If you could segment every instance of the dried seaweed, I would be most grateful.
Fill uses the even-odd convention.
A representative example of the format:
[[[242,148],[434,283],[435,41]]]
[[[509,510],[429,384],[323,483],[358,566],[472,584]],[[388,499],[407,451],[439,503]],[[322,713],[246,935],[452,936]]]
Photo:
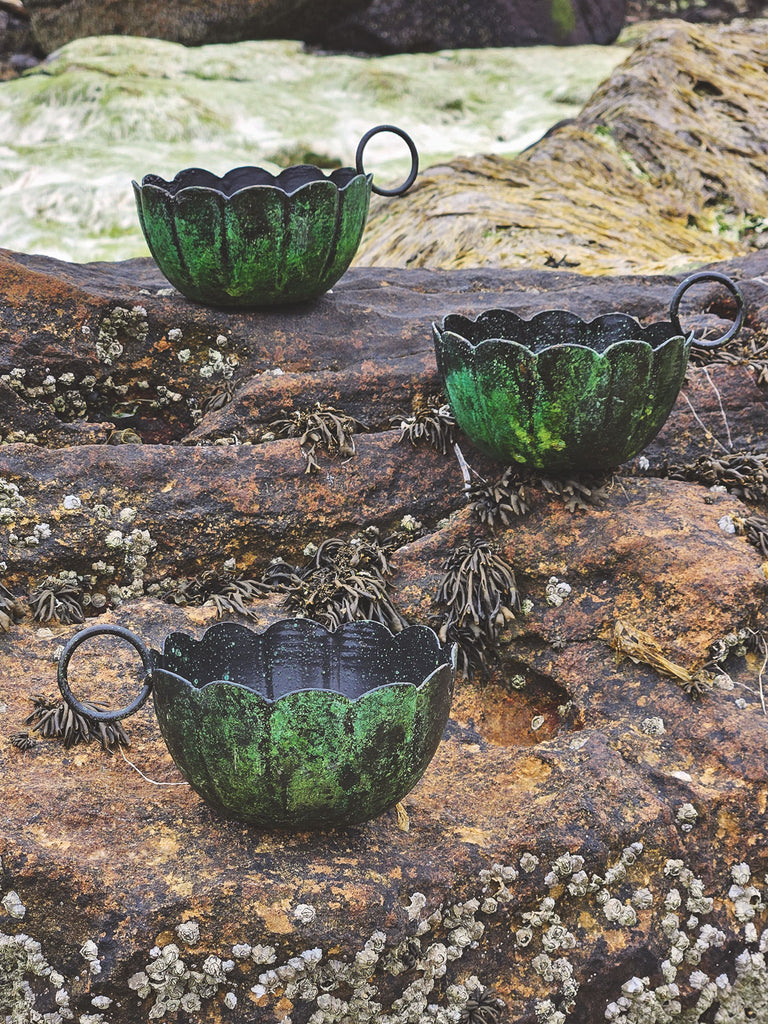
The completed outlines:
[[[502,1020],[502,1013],[506,1008],[506,1004],[490,990],[477,988],[469,991],[468,1000],[461,1012],[461,1024],[499,1024]]]
[[[471,485],[468,495],[473,513],[483,525],[493,529],[500,524],[508,527],[515,517],[520,517],[526,514],[529,507],[526,500],[525,489],[525,482],[514,467],[508,467],[497,481],[490,483],[479,477]]]
[[[331,456],[353,456],[355,452],[353,434],[367,429],[365,425],[340,410],[317,402],[311,410],[297,410],[284,417],[272,421],[268,426],[277,437],[297,437],[307,463],[305,473],[317,472],[321,469],[316,457],[317,451],[321,449]]]
[[[234,389],[235,385],[233,380],[224,380],[221,390],[215,393],[205,400],[202,406],[202,413],[206,414],[223,408],[233,400]]]
[[[541,485],[548,494],[555,495],[561,498],[569,511],[586,510],[592,507],[600,507],[608,499],[608,478],[586,475],[578,479],[571,478],[559,479],[544,477],[532,478]]]
[[[238,613],[250,618],[255,617],[251,604],[267,595],[273,588],[264,581],[239,577],[228,571],[207,570],[198,576],[180,581],[161,581],[161,589],[164,589],[163,601],[181,606],[200,606],[210,603],[214,605],[219,618],[226,613]]]
[[[692,465],[667,467],[667,474],[670,478],[695,481],[709,487],[720,486],[749,503],[765,506],[768,501],[768,453],[733,452],[735,453],[701,456]]]
[[[85,618],[82,589],[71,580],[48,576],[34,589],[29,599],[29,603],[35,620],[41,622],[57,621],[63,624],[83,623]]]
[[[618,618],[614,623],[611,640],[611,644],[618,653],[627,657],[636,664],[642,663],[652,668],[660,674],[675,679],[684,691],[692,697],[697,697],[712,689],[713,682],[711,674],[704,669],[691,673],[685,667],[678,665],[667,658],[659,645],[651,635]]]
[[[24,752],[25,752],[31,749],[36,745],[36,741],[34,737],[30,736],[28,732],[24,731],[19,731],[10,735],[9,740],[12,746]]]
[[[699,348],[693,347],[691,354],[691,363],[700,365],[717,364],[724,364],[746,366],[753,374],[757,386],[768,384],[768,341],[762,332],[742,332],[722,346],[715,349]]]
[[[128,737],[119,721],[107,723],[90,718],[74,710],[63,700],[59,701],[41,694],[35,694],[30,699],[33,705],[33,712],[25,719],[24,724],[33,726],[33,731],[38,733],[45,739],[60,739],[66,749],[81,743],[89,743],[93,740],[99,741],[103,749],[109,752],[119,746],[131,746]],[[83,706],[94,711],[105,711],[107,706],[96,702],[82,701]]]
[[[401,630],[407,623],[390,598],[385,577],[390,571],[386,550],[374,539],[355,537],[348,541],[338,538],[327,538],[308,559],[303,567],[292,566],[278,558],[271,562],[263,578],[270,586],[285,593],[285,608],[292,613],[310,618],[333,630],[345,622],[367,619],[381,622],[394,632]]]
[[[477,670],[485,677],[498,657],[497,646],[500,632],[520,608],[520,599],[513,567],[498,555],[488,541],[475,537],[470,543],[458,545],[443,564],[444,573],[435,601],[448,610],[438,634],[443,642],[456,642],[459,646],[461,670],[467,677]]]
[[[5,632],[9,631],[12,625],[23,617],[24,610],[21,602],[16,599],[11,592],[4,584],[0,583],[0,632]]]
[[[449,406],[441,396],[431,396],[421,403],[414,403],[414,412],[406,418],[396,417],[392,422],[400,427],[400,441],[407,440],[415,447],[423,443],[429,444],[433,448],[443,454],[447,453],[448,448],[454,444],[456,423]]]

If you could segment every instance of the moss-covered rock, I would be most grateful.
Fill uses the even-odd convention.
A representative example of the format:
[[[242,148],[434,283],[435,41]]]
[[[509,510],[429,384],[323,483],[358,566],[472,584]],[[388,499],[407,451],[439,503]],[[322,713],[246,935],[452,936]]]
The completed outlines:
[[[452,161],[429,170],[406,197],[392,206],[375,205],[358,257],[359,264],[435,267],[502,266],[566,266],[584,273],[675,271],[750,251],[768,239],[768,162],[763,141],[768,133],[768,102],[763,84],[768,70],[764,22],[731,26],[697,26],[671,21],[660,23],[598,89],[577,118],[558,127],[516,159],[488,155]]]

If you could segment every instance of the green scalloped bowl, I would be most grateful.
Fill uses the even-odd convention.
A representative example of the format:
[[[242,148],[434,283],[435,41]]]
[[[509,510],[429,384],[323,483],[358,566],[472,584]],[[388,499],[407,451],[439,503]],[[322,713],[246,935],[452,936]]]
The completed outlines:
[[[437,363],[452,410],[460,428],[478,448],[501,462],[555,473],[601,471],[615,467],[640,452],[660,432],[676,400],[685,376],[692,338],[682,335],[679,323],[661,322],[645,327],[629,315],[614,312],[586,322],[570,312],[550,309],[526,320],[509,310],[493,309],[473,319],[455,313],[432,325]]]
[[[224,813],[262,826],[299,829],[347,825],[366,821],[392,807],[408,793],[425,772],[437,748],[449,716],[455,672],[455,652],[443,646],[430,628],[418,625],[393,634],[379,623],[368,621],[345,624],[333,633],[311,620],[280,620],[260,635],[239,624],[224,623],[211,626],[199,641],[184,633],[171,633],[164,643],[153,673],[154,705],[161,731],[175,763],[197,794]]]

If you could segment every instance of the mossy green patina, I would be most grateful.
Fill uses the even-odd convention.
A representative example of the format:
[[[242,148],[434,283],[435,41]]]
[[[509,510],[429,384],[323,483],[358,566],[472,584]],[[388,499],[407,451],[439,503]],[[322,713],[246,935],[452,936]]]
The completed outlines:
[[[343,168],[326,177],[319,169],[308,166],[290,168],[294,185],[259,168],[241,168],[220,179],[197,169],[182,172],[170,183],[150,174],[133,187],[141,226],[152,255],[169,281],[188,298],[205,304],[223,307],[265,306],[310,300],[324,293],[343,275],[356,253],[365,226],[370,198],[371,176]],[[230,176],[238,173],[243,186],[234,189]]]
[[[453,315],[433,327],[438,367],[458,425],[478,447],[500,461],[556,472],[596,471],[613,468],[642,450],[657,434],[668,417],[683,382],[692,338],[683,336],[672,322],[643,328],[634,318],[614,313],[587,323],[564,311],[547,311],[527,322],[506,310],[493,310],[473,321]]]
[[[163,737],[176,764],[195,791],[223,813],[266,827],[303,828],[338,826],[365,821],[394,806],[419,780],[435,753],[450,712],[455,660],[428,627],[413,627],[394,635],[374,621],[346,624],[334,633],[309,620],[282,620],[260,635],[233,623],[212,626],[199,642],[184,634],[170,634],[152,677],[155,709]]]

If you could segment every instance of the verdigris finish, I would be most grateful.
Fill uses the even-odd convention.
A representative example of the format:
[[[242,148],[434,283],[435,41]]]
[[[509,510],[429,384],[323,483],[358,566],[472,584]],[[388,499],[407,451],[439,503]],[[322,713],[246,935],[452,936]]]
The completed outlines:
[[[145,175],[140,185],[132,181],[140,223],[152,255],[169,281],[187,297],[205,304],[224,307],[247,307],[299,302],[317,297],[329,289],[348,268],[358,248],[366,222],[371,190],[390,197],[405,193],[418,173],[418,156],[410,136],[396,127],[384,125],[368,130],[358,146],[356,168],[342,167],[327,175],[316,166],[306,164],[289,167],[276,176],[261,167],[241,166],[220,177],[197,167],[179,172],[170,183],[155,174]],[[401,186],[385,190],[373,185],[373,176],[364,172],[362,157],[367,140],[384,130],[404,137],[412,155],[411,173]]]
[[[682,294],[694,284],[709,280],[721,281],[737,297],[738,311],[733,327],[721,339],[699,343],[711,347],[729,339],[741,328],[744,304],[736,286],[726,276],[705,272],[688,277],[673,294],[669,320],[644,327],[632,316],[612,312],[588,322],[565,310],[546,310],[526,321],[508,309],[492,309],[473,319],[454,313],[433,326],[437,363],[457,424],[480,449],[501,461],[556,472],[598,471],[613,468],[640,452],[661,430],[675,402],[685,375],[693,334],[685,335],[677,315]]]
[[[144,703],[151,689],[161,733],[179,770],[198,794],[225,814],[262,826],[303,829],[365,822],[397,804],[421,778],[436,751],[449,716],[455,672],[455,653],[442,645],[431,628],[416,625],[395,634],[376,621],[346,623],[334,632],[308,619],[278,620],[261,635],[237,623],[214,623],[199,640],[178,631],[167,636],[161,652],[150,652],[137,637],[119,626],[93,626],[79,632],[66,647],[59,662],[59,685],[66,700],[76,709],[102,721],[125,717]],[[116,634],[136,646],[148,672],[142,693],[125,709],[101,713],[82,708],[72,694],[66,677],[72,651],[88,637],[103,633]]]

